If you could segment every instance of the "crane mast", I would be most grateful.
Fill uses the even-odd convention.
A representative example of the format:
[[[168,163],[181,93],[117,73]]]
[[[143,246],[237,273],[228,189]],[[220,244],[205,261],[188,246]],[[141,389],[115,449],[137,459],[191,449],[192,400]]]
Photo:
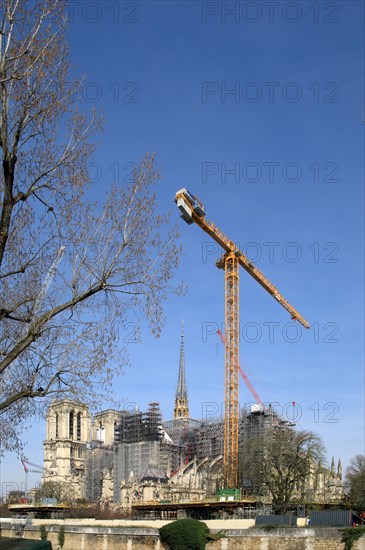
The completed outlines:
[[[63,255],[66,247],[62,245],[59,249],[56,256],[51,265],[43,282],[40,292],[35,301],[33,314],[35,317],[38,313],[42,303],[54,278],[56,274]]]
[[[307,329],[311,326],[288,301],[282,296],[278,290],[234,243],[212,222],[206,219],[203,205],[200,200],[184,188],[176,193],[175,200],[184,221],[189,224],[195,223],[221,246],[225,252],[221,259],[215,265],[225,271],[225,330],[226,334],[225,357],[224,424],[224,450],[223,455],[224,471],[226,487],[231,488],[237,487],[238,481],[238,440],[239,418],[239,373],[240,369],[239,354],[239,334],[240,330],[239,313],[239,266],[243,267],[256,281],[288,311],[293,319],[299,322]]]
[[[226,485],[230,488],[237,487],[238,463],[239,408],[239,336],[240,332],[239,307],[239,264],[234,252],[224,254],[225,286],[225,325],[227,344],[225,347],[225,386],[224,409],[224,440],[223,459],[225,474]]]

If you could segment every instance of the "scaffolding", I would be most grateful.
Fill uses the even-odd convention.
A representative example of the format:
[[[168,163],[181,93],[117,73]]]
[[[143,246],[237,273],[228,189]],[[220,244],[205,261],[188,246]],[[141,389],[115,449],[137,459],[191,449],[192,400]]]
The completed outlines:
[[[208,457],[210,461],[222,455],[223,455],[223,443],[224,429],[223,422],[219,420],[204,421],[196,428],[193,431],[193,438],[192,453],[196,458],[198,463]]]
[[[131,482],[139,482],[148,468],[154,467],[170,477],[194,460],[201,479],[201,487],[208,494],[213,494],[220,486],[220,472],[223,467],[223,451],[224,425],[221,419],[214,419],[207,421],[200,421],[188,418],[177,418],[163,423],[159,403],[151,402],[146,411],[121,411],[119,421],[114,429],[114,444],[106,445],[101,441],[93,441],[87,451],[86,480],[85,494],[88,501],[97,502],[102,498],[103,480],[106,473],[113,476],[114,501],[119,502],[121,484]],[[251,439],[270,438],[273,429],[283,429],[293,426],[290,422],[283,420],[269,406],[266,410],[254,409],[241,415],[239,426],[239,443],[240,457],[245,457]],[[254,479],[247,479],[243,477],[240,484],[246,494],[256,494],[256,483]]]
[[[138,480],[148,467],[154,466],[165,472],[175,469],[179,459],[179,446],[169,436],[163,427],[161,411],[157,402],[150,403],[146,412],[122,413],[120,425],[116,431],[116,440],[114,446],[114,501],[120,502],[120,487],[122,482]]]
[[[163,423],[163,427],[165,431],[165,436],[176,448],[176,453],[173,460],[170,464],[170,471],[173,472],[183,464],[186,464],[194,455],[194,430],[199,427],[201,423],[196,420],[188,418],[177,418]]]
[[[113,447],[104,445],[98,441],[92,441],[90,447],[87,451],[86,474],[86,488],[85,486],[86,499],[90,502],[99,502],[102,498],[103,479],[107,471],[111,475],[113,468]]]
[[[137,411],[131,412],[122,411],[120,423],[116,428],[115,433],[115,443],[131,443],[145,441],[159,441],[163,438],[162,419],[162,415],[159,407],[159,403],[153,401],[146,412]]]
[[[258,408],[252,408],[251,412],[244,411],[240,420],[240,443],[242,447],[247,439],[252,439],[265,437],[266,438],[270,437],[273,429],[283,430],[295,428],[295,423],[286,419],[284,419],[274,411],[270,404],[265,410]]]

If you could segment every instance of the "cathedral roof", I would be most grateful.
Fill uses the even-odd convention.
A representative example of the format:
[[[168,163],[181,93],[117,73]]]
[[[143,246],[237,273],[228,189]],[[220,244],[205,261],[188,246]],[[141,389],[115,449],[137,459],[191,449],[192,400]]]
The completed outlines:
[[[158,481],[162,482],[166,482],[169,480],[168,479],[165,473],[160,469],[156,466],[150,464],[138,479],[139,482],[146,481],[152,481],[156,482]]]

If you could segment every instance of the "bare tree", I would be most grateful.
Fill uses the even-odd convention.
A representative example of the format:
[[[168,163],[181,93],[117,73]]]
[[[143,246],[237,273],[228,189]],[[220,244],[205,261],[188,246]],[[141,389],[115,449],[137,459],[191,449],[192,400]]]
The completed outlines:
[[[276,513],[283,514],[287,511],[289,504],[294,500],[306,500],[308,488],[307,483],[311,468],[323,460],[325,451],[324,446],[319,436],[310,431],[296,431],[290,427],[280,428],[274,427],[263,436],[247,440],[242,452],[241,465],[241,474],[244,487],[250,487],[256,496],[271,496],[273,508]]]
[[[53,481],[47,481],[42,484],[34,493],[34,502],[39,503],[43,499],[52,498],[57,499],[58,502],[72,502],[74,499],[73,489],[72,484],[65,483]]]
[[[145,317],[154,335],[159,336],[163,322],[163,304],[170,292],[176,291],[172,280],[181,254],[176,228],[170,226],[168,215],[159,213],[154,187],[159,178],[153,155],[147,154],[135,170],[133,181],[128,187],[111,186],[103,205],[92,204],[88,196],[89,180],[87,165],[94,151],[95,134],[100,128],[100,118],[93,112],[88,119],[78,106],[77,82],[69,85],[69,58],[63,0],[0,0],[0,143],[2,155],[2,167],[0,179],[0,441],[2,448],[11,449],[17,445],[17,434],[37,403],[47,403],[47,398],[61,395],[94,402],[102,387],[105,395],[113,375],[127,360],[123,348],[115,355],[119,327],[131,310],[139,318]]]
[[[345,477],[345,489],[351,506],[357,510],[365,511],[365,455],[359,454],[351,458],[350,462],[346,470]]]

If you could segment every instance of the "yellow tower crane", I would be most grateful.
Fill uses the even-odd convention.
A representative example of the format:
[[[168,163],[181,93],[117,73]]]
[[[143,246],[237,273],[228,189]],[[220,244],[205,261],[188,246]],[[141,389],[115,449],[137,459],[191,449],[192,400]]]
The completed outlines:
[[[184,188],[176,192],[175,201],[185,222],[189,224],[195,223],[215,240],[225,251],[221,259],[216,262],[217,267],[225,270],[225,331],[226,335],[225,356],[224,423],[224,451],[223,455],[225,482],[227,488],[236,488],[238,483],[238,440],[239,418],[239,335],[240,330],[239,321],[239,265],[243,268],[290,313],[291,318],[301,323],[306,329],[310,327],[309,323],[289,304],[276,288],[250,260],[214,223],[206,219],[203,205],[200,200]]]

